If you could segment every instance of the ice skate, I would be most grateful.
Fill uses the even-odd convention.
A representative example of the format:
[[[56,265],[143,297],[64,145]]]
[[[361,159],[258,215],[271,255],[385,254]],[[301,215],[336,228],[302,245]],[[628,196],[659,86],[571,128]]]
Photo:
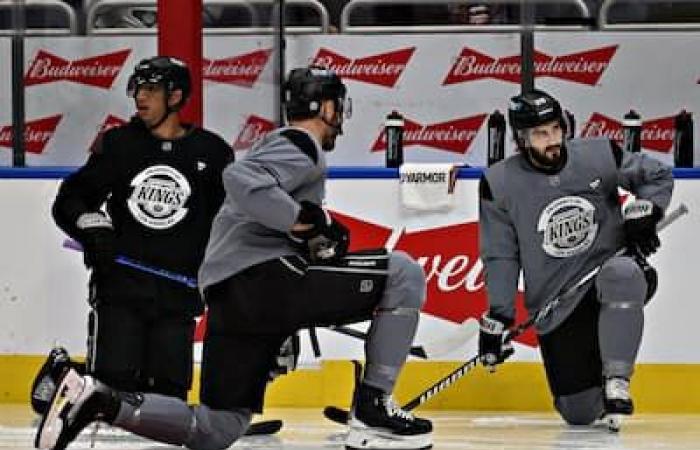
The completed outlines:
[[[112,420],[118,410],[107,406],[111,404],[118,408],[118,402],[112,402],[113,394],[110,388],[100,383],[90,376],[81,377],[74,369],[69,369],[61,379],[52,399],[48,411],[40,423],[35,440],[35,447],[41,449],[62,450],[76,438],[80,432],[92,422],[108,418]]]
[[[346,449],[403,449],[407,450],[420,449],[427,449],[432,447],[432,423],[428,420],[414,417],[411,413],[400,408],[390,395],[370,386],[362,385],[359,389],[349,424],[350,429],[346,442]]]
[[[37,414],[44,415],[48,410],[49,404],[56,388],[56,382],[70,366],[71,360],[65,348],[61,347],[54,347],[50,352],[46,360],[41,367],[32,384],[31,393],[31,404],[32,408]]]
[[[605,385],[605,408],[604,419],[609,430],[616,433],[620,430],[624,416],[630,416],[633,412],[633,403],[629,391],[629,380],[621,377],[606,378]]]

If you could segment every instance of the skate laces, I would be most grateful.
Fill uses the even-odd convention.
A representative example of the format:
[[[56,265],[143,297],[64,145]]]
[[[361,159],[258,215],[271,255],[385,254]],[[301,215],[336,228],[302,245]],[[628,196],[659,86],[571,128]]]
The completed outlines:
[[[616,377],[606,380],[606,397],[610,399],[621,399],[626,400],[630,399],[629,390],[629,381],[623,378],[619,377]]]
[[[382,396],[381,401],[385,408],[389,416],[396,417],[409,421],[414,421],[414,415],[408,411],[403,409],[396,403],[391,395],[386,394]]]

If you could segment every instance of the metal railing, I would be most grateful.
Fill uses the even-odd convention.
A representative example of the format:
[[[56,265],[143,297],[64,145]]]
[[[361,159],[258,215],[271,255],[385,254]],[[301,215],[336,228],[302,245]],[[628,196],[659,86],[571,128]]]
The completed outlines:
[[[700,13],[700,0],[673,0],[673,2],[657,0],[605,0],[601,6],[598,17],[598,29],[609,31],[695,31],[700,30],[700,15],[696,21],[682,21],[664,22],[658,17],[654,17],[653,12],[644,10],[653,5],[674,8],[668,4],[686,4],[696,6]],[[615,8],[624,8],[619,16],[623,20],[619,22],[614,18]]]
[[[461,2],[453,0],[351,0],[343,9],[341,14],[340,25],[341,32],[350,34],[371,33],[424,33],[477,32],[481,33],[508,32],[518,32],[527,26],[518,22],[493,24],[455,24],[425,25],[421,24],[411,25],[351,25],[352,14],[356,9],[374,6],[419,5],[441,5],[447,7]],[[568,6],[580,13],[575,19],[580,19],[581,23],[544,25],[536,23],[532,28],[536,30],[561,31],[588,30],[592,21],[590,11],[583,0],[527,0],[531,5],[554,6]],[[519,7],[523,4],[522,0],[478,0],[479,4],[510,7]]]
[[[243,24],[234,26],[227,26],[205,25],[203,29],[203,35],[252,34],[270,34],[275,32],[275,27],[271,26],[272,20],[260,19],[260,8],[273,8],[276,2],[269,0],[204,0],[203,8],[237,8],[244,13]],[[151,9],[155,15],[158,0],[95,0],[89,5],[86,16],[86,34],[91,35],[154,35],[157,31],[157,27],[104,26],[98,22],[101,14],[106,14],[119,8],[136,8]],[[285,28],[286,32],[295,34],[308,33],[327,33],[329,25],[328,14],[324,6],[317,0],[286,0],[285,3],[290,6],[302,6],[317,12],[319,25],[304,26],[289,25]]]
[[[71,7],[61,0],[24,0],[21,7],[25,8],[25,27],[23,31],[24,35],[70,35],[77,34],[78,28],[76,13]],[[40,17],[53,18],[61,18],[63,26],[56,25],[40,26],[34,24],[35,20],[32,20]],[[6,1],[0,0],[0,13],[9,17],[16,6],[13,1]],[[7,36],[15,34],[15,30],[10,27],[4,27],[0,29],[0,36]]]

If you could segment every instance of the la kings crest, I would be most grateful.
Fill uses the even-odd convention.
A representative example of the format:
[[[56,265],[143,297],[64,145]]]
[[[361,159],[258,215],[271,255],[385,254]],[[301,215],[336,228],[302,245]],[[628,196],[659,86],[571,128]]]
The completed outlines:
[[[192,192],[190,184],[186,177],[171,166],[163,165],[157,165],[146,168],[136,175],[130,184],[133,188],[132,194],[127,201],[129,211],[138,222],[149,228],[160,230],[169,228],[177,224],[187,215],[188,209],[184,206]]]
[[[585,251],[593,244],[598,232],[598,225],[595,221],[595,206],[585,198],[576,196],[566,196],[555,200],[544,208],[538,220],[537,230],[542,236],[542,248],[548,255],[558,258],[570,257]]]

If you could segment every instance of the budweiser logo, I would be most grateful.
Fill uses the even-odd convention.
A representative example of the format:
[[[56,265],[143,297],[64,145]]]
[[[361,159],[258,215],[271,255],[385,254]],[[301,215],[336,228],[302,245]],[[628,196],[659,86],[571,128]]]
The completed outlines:
[[[113,85],[131,51],[130,48],[112,53],[73,61],[66,60],[43,50],[39,50],[33,60],[25,76],[25,85],[30,86],[64,80],[108,89]]]
[[[415,46],[408,48],[362,58],[354,59],[347,58],[322,47],[313,59],[313,64],[331,69],[343,78],[389,87],[394,87],[403,72],[415,50]]]
[[[29,153],[38,154],[43,153],[47,143],[52,137],[62,117],[61,115],[56,115],[51,117],[25,122],[24,139],[25,150]],[[8,125],[0,128],[0,146],[12,148],[13,144],[13,132],[12,125]]]
[[[461,154],[465,154],[469,148],[473,140],[482,126],[487,116],[485,114],[429,125],[423,125],[405,118],[403,141],[404,147],[411,146],[424,146]],[[385,151],[387,147],[386,133],[382,131],[372,147],[371,152]]]
[[[246,87],[251,87],[255,84],[268,62],[272,49],[267,49],[228,58],[213,60],[203,59],[203,79],[221,83],[231,84]]]
[[[103,123],[99,126],[97,135],[96,136],[89,148],[92,149],[94,148],[96,144],[98,139],[102,134],[111,129],[125,124],[127,123],[127,121],[116,116],[109,114]]]
[[[587,51],[558,56],[551,56],[535,50],[534,59],[535,77],[552,77],[583,84],[595,85],[609,65],[617,49],[617,45]],[[521,55],[515,55],[497,59],[479,52],[466,46],[457,59],[442,84],[447,85],[488,78],[498,79],[519,84],[521,77]]]
[[[643,120],[641,134],[641,144],[642,148],[663,153],[667,153],[672,150],[675,133],[674,122],[674,116],[669,116],[645,121]],[[588,121],[582,126],[581,137],[606,137],[622,145],[624,140],[624,131],[621,121],[615,120],[597,112],[592,114]]]
[[[261,117],[254,115],[250,115],[246,121],[232,146],[235,151],[251,149],[250,148],[271,131],[273,130],[275,126],[273,122]]]

